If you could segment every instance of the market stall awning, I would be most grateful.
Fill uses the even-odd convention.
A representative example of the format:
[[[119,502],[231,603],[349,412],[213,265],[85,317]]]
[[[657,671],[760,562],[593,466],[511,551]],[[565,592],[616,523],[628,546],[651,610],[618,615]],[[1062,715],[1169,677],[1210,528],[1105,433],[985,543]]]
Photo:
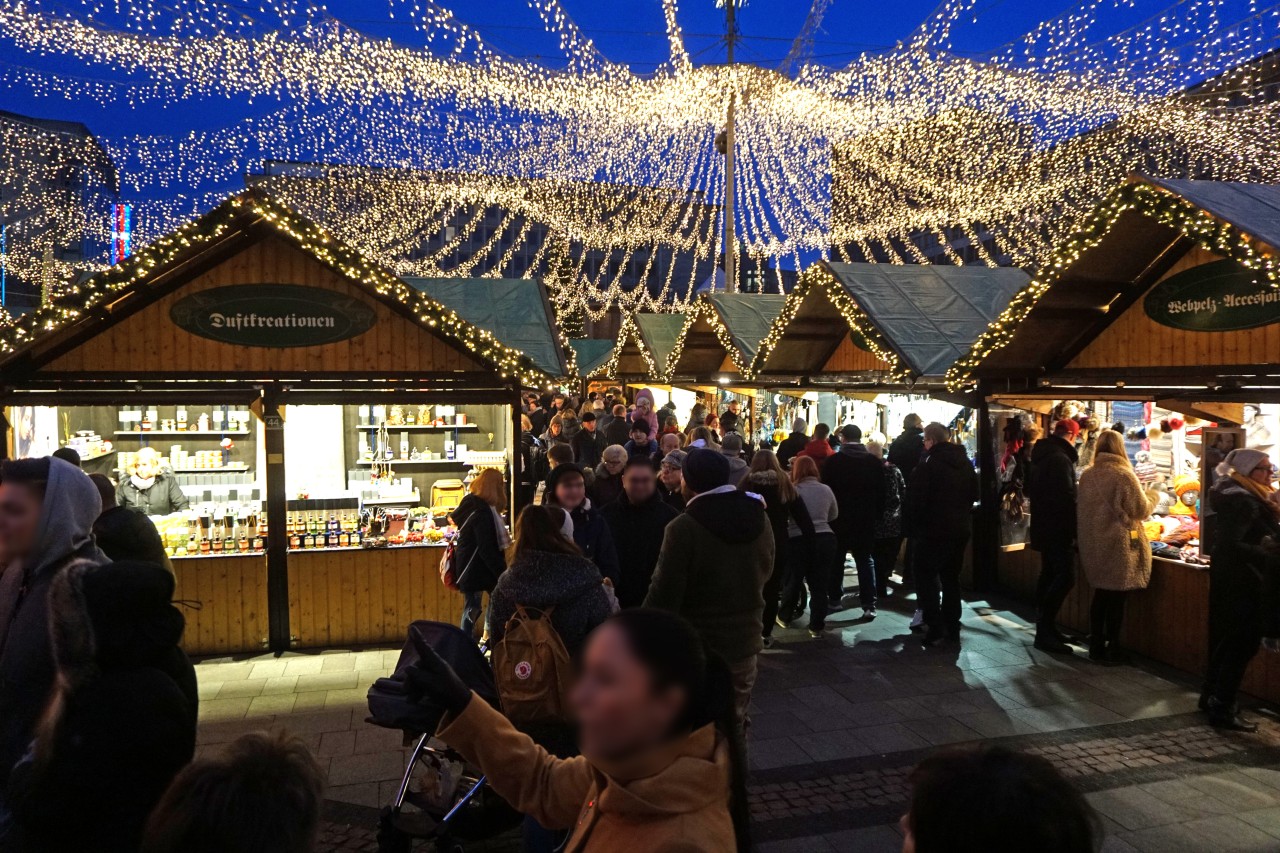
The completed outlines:
[[[567,375],[569,370],[545,288],[539,279],[458,278],[417,278],[405,277],[404,282],[452,310],[469,323],[491,332],[499,341],[526,354],[540,368],[549,375],[559,377]]]
[[[940,386],[943,373],[968,347],[1028,279],[1022,271],[1004,268],[834,263],[820,262],[806,270],[762,340],[751,370],[754,380],[815,388],[862,386],[906,389],[923,383]]]
[[[786,300],[785,294],[771,294],[715,293],[705,297],[719,316],[739,356],[735,359],[743,372],[749,372],[760,344],[779,315]]]
[[[668,360],[667,375],[671,381],[689,383],[715,381],[742,381],[748,375],[749,363],[745,361],[720,313],[711,301],[702,296],[682,317],[683,322],[676,346]]]
[[[979,266],[906,265],[829,262],[828,266],[866,315],[889,347],[898,354],[914,377],[941,377],[956,360],[963,356],[1014,295],[1026,285],[1030,277],[1020,269]]]
[[[1046,273],[1022,289],[948,374],[948,384],[957,390],[986,379],[992,393],[1013,397],[1032,389],[1045,396],[1060,388],[1064,396],[1081,397],[1107,391],[1137,398],[1224,401],[1258,396],[1235,388],[1274,386],[1280,333],[1280,249],[1280,186],[1198,181],[1159,181],[1136,177],[1113,193],[1045,266]]]
[[[415,289],[311,221],[259,190],[251,189],[232,196],[211,211],[147,245],[126,260],[86,280],[0,330],[0,366],[9,384],[22,388],[83,386],[129,380],[131,389],[181,378],[188,389],[273,376],[297,377],[292,388],[341,389],[359,381],[366,387],[504,389],[515,383],[537,386],[549,383],[550,373],[524,353],[430,296]]]
[[[576,375],[583,378],[589,378],[603,372],[610,360],[617,342],[613,340],[583,338],[569,340],[569,344],[574,353],[574,358],[576,366]]]
[[[630,381],[659,382],[665,381],[668,357],[675,346],[684,323],[684,315],[667,313],[637,313],[627,316],[623,321],[617,343],[603,374],[611,378]]]

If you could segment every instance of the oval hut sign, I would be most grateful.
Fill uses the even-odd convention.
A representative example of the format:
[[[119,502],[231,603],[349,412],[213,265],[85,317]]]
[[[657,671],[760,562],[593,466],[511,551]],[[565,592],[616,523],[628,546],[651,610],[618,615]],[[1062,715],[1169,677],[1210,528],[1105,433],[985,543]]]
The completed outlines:
[[[1144,312],[1155,322],[1178,329],[1205,332],[1243,330],[1280,322],[1280,288],[1269,285],[1264,277],[1230,259],[1200,265],[1172,276],[1156,285],[1144,298]]]
[[[170,317],[177,326],[195,335],[225,343],[246,346],[281,348],[326,345],[355,337],[372,328],[377,319],[374,309],[362,301],[336,292],[307,286],[275,284],[246,284],[219,287],[184,296],[171,307]]]

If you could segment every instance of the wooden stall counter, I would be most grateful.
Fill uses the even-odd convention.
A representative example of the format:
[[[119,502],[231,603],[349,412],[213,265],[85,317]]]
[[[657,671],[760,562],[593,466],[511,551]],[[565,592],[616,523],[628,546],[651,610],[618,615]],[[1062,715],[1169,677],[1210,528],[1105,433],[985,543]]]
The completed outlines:
[[[439,579],[439,563],[444,551],[442,546],[408,545],[379,549],[348,548],[293,551],[289,553],[289,605],[292,645],[297,648],[337,647],[370,644],[402,644],[410,622],[423,619],[459,624],[462,606],[461,594],[445,588]]]
[[[1206,670],[1208,654],[1209,567],[1161,557],[1153,557],[1152,580],[1146,590],[1134,591],[1127,599],[1121,642],[1124,648],[1186,672],[1199,679]],[[1027,601],[1033,601],[1040,563],[1038,552],[1028,548],[1001,554],[999,572],[1000,584]],[[1270,701],[1280,701],[1280,655],[1260,652],[1250,665],[1242,689],[1248,693]],[[1077,581],[1060,614],[1060,623],[1083,635],[1088,635],[1092,589],[1077,565]]]
[[[260,653],[268,646],[268,616],[266,558],[262,553],[177,558],[171,559],[176,579],[175,600],[190,603],[180,607],[187,621],[181,645],[191,656],[244,653]]]

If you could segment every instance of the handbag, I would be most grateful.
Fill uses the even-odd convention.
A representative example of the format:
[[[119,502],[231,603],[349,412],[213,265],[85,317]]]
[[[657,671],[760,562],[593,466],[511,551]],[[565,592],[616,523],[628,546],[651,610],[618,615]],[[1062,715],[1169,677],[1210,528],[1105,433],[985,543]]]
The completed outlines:
[[[458,571],[456,565],[456,545],[463,530],[478,513],[473,512],[458,529],[457,534],[451,538],[447,544],[440,562],[439,572],[441,583],[449,590],[458,591],[458,579],[475,558],[477,553],[473,553],[467,565],[463,567],[462,572]]]

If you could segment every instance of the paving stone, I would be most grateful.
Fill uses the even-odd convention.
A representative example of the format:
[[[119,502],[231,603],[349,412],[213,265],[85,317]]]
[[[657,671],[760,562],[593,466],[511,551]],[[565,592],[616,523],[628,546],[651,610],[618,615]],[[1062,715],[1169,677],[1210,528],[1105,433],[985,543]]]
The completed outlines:
[[[1280,840],[1280,805],[1267,808],[1240,812],[1236,815],[1239,819]]]
[[[924,738],[928,743],[936,746],[964,742],[982,740],[982,735],[957,720],[946,717],[919,720],[907,721],[904,725],[912,731]]]
[[[855,851],[859,853],[899,853],[902,848],[902,837],[895,825],[879,825],[832,833],[822,837],[834,850],[844,853]]]
[[[1164,801],[1136,787],[1130,787],[1088,794],[1087,798],[1094,809],[1110,818],[1127,830],[1133,831],[1177,823],[1185,819],[1187,815],[1181,808]]]
[[[354,670],[349,671],[327,672],[311,674],[299,675],[296,687],[296,692],[321,691],[326,691],[338,689],[351,689],[357,687],[357,679]]]

